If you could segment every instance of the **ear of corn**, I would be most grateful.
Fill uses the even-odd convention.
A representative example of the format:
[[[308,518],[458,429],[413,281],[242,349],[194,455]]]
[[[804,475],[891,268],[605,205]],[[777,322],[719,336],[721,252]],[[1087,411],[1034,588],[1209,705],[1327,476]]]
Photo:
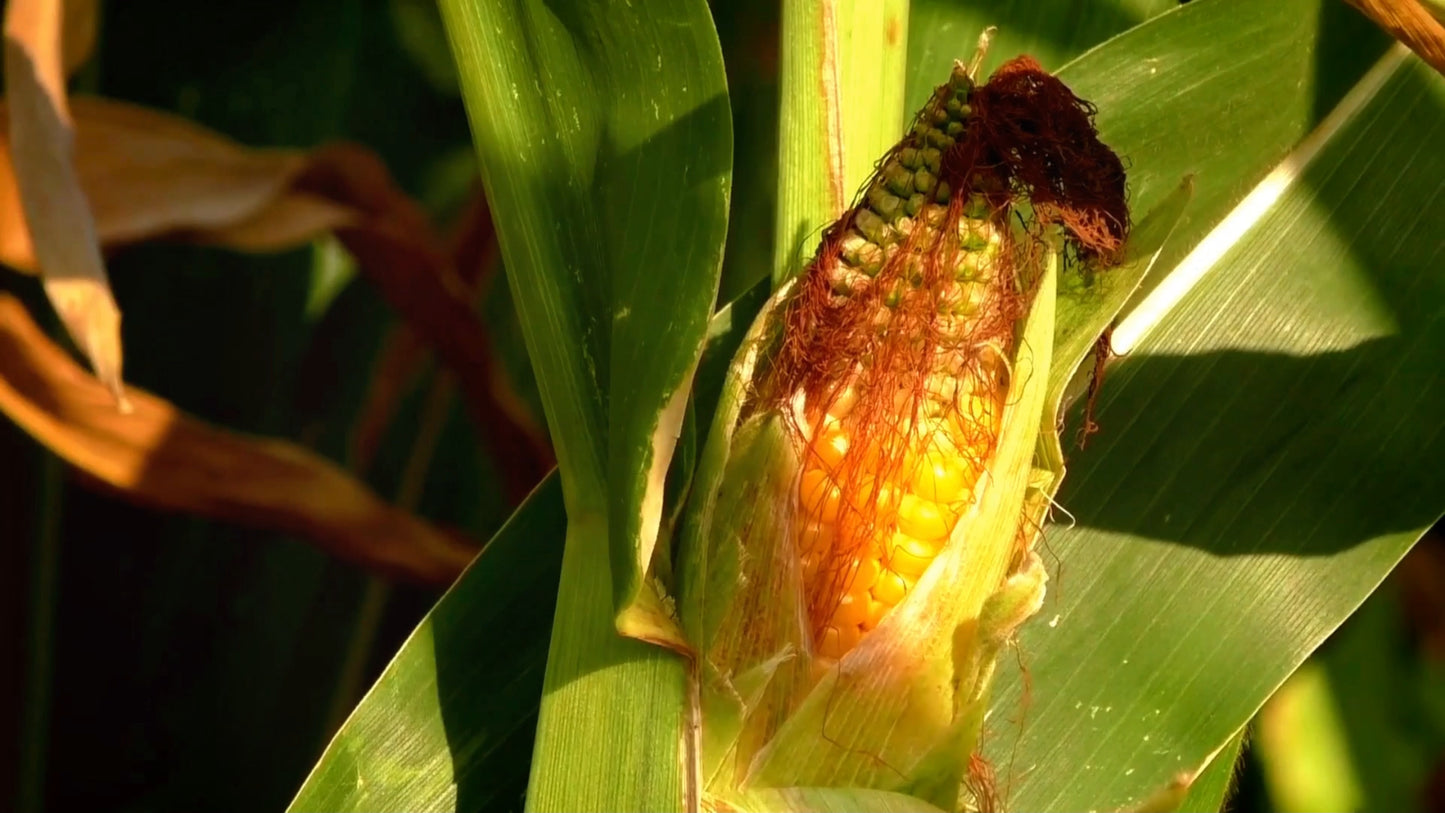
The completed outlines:
[[[1018,349],[1003,422],[979,497],[961,517],[950,540],[904,600],[835,665],[823,668],[819,679],[758,756],[748,780],[763,786],[857,786],[917,792],[923,787],[952,788],[953,797],[928,800],[952,810],[986,703],[996,641],[1006,639],[1022,619],[1007,612],[983,613],[988,602],[1006,588],[1013,592],[1005,605],[1033,607],[1041,600],[1045,578],[1041,568],[1018,567],[1019,535],[1031,535],[1041,517],[1025,517],[1025,501],[1038,474],[1033,467],[1039,438],[1053,318],[1052,297],[1055,275],[1050,264]],[[1007,578],[1012,571],[1023,575],[1021,582],[1009,588]]]
[[[732,369],[695,480],[678,550],[680,615],[696,651],[693,672],[697,693],[690,757],[715,808],[740,810],[775,789],[851,787],[901,791],[947,810],[971,804],[965,788],[999,652],[1042,601],[1047,576],[1031,548],[1061,470],[1052,414],[1047,414],[1056,286],[1068,237],[1047,212],[1040,216],[1023,190],[957,170],[958,145],[971,124],[973,81],[960,69],[935,94],[904,141],[884,159],[859,201],[828,233],[808,273],[782,289],[760,316]]]
[[[872,308],[871,319],[885,331],[903,332],[914,346],[899,348],[876,342],[822,388],[802,386],[796,396],[802,463],[795,530],[816,654],[836,660],[855,647],[917,584],[975,498],[983,471],[997,440],[1008,382],[1007,364],[1000,354],[1012,341],[1015,325],[999,318],[999,302],[1014,293],[1014,265],[1002,261],[1008,220],[986,203],[982,193],[951,189],[940,177],[943,154],[966,129],[971,81],[959,72],[936,95],[901,146],[888,156],[844,227],[836,259],[824,259],[816,271],[831,288],[828,308]]]

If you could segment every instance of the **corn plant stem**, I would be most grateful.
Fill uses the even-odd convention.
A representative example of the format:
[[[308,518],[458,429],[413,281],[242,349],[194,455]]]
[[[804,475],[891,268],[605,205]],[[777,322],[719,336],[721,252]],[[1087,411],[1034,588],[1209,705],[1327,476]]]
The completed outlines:
[[[778,203],[773,275],[775,286],[799,272],[812,252],[823,227],[841,215],[873,170],[873,162],[898,139],[903,126],[908,0],[784,0],[781,17]]]
[[[360,695],[367,662],[374,647],[377,631],[392,590],[390,582],[375,576],[368,576],[356,621],[349,639],[328,714],[326,730],[328,736],[336,731],[345,720]],[[397,505],[405,510],[414,511],[423,495],[428,473],[455,401],[457,384],[450,373],[443,372],[435,375],[428,391],[419,426],[403,471],[396,498]]]
[[[61,518],[64,496],[63,468],[58,458],[47,451],[41,451],[41,469],[39,481],[39,518],[34,541],[30,579],[29,627],[25,650],[26,668],[21,710],[18,785],[15,809],[21,813],[45,810],[44,800],[49,721],[51,677],[53,670],[55,623],[58,603]]]

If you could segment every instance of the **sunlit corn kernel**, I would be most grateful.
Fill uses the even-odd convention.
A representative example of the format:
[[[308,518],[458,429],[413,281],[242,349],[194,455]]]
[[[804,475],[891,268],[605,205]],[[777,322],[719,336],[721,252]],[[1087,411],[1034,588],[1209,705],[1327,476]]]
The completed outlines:
[[[827,403],[827,411],[830,416],[836,419],[844,419],[850,414],[858,399],[857,391],[852,387],[844,387],[836,392]]]
[[[999,243],[1000,238],[991,224],[982,220],[972,220],[964,218],[959,221],[958,231],[963,250],[970,252],[979,252]]]
[[[870,279],[868,275],[845,264],[840,263],[836,267],[831,281],[832,289],[837,294],[848,296],[861,292],[869,285]]]
[[[898,514],[899,530],[915,538],[926,540],[946,539],[956,518],[950,510],[932,501],[923,499],[913,494],[905,494],[900,502]]]
[[[834,526],[815,520],[805,520],[798,534],[800,554],[806,557],[811,556],[815,558],[826,555],[833,549],[835,537]]]
[[[847,511],[840,523],[840,533],[846,535],[862,518],[861,514],[866,513],[873,525],[886,524],[896,513],[903,496],[900,484],[885,478],[881,484],[873,474],[865,474],[857,477],[850,490],[850,507],[857,510]],[[860,457],[864,460],[877,460],[882,452],[875,443],[866,443]]]
[[[869,209],[860,209],[855,214],[853,224],[857,231],[871,242],[881,245],[888,242],[888,227],[880,217]]]
[[[917,539],[900,533],[894,535],[887,561],[888,569],[900,575],[915,579],[921,576],[937,556],[940,548],[936,543]]]
[[[844,260],[856,266],[860,263],[863,251],[872,246],[862,235],[852,230],[848,230],[840,241],[839,254]]]
[[[867,621],[868,602],[868,593],[858,594],[850,594],[843,595],[834,611],[830,623],[842,629],[861,626]]]
[[[836,422],[825,422],[825,428],[815,437],[811,447],[813,456],[812,461],[826,471],[836,473],[840,468],[849,448],[849,442],[847,436]]]
[[[925,393],[932,398],[945,401],[952,402],[960,388],[960,377],[946,373],[930,375],[925,384]]]
[[[883,177],[890,190],[901,196],[906,196],[913,192],[913,173],[898,161],[892,161],[884,168]]]
[[[958,418],[960,422],[965,425],[971,423],[976,426],[980,424],[987,425],[992,422],[992,417],[996,411],[996,399],[990,395],[976,393],[960,399]]]
[[[947,216],[947,207],[933,202],[929,202],[924,205],[920,212],[919,219],[924,223],[930,227],[936,229],[942,226]]]
[[[870,590],[869,594],[867,619],[862,626],[864,630],[871,630],[877,627],[883,617],[892,607],[874,599]]]
[[[841,657],[844,651],[841,645],[839,628],[832,626],[828,626],[819,637],[817,643],[817,654],[823,658],[837,659]]]
[[[838,641],[841,653],[845,654],[858,645],[863,631],[859,625],[848,625],[839,628],[839,637]]]
[[[870,187],[866,194],[866,199],[875,212],[881,216],[886,221],[891,221],[896,218],[903,202],[899,197],[890,193],[881,186],[876,185]]]
[[[890,571],[884,571],[879,577],[870,592],[874,599],[891,608],[901,602],[914,583],[900,574]]]
[[[972,473],[965,462],[956,455],[952,455],[930,450],[924,457],[913,473],[911,484],[913,492],[922,499],[936,503],[949,504],[961,500],[968,490]]]
[[[882,564],[878,555],[873,552],[869,553],[874,553],[857,560],[849,579],[849,593],[862,594],[867,592],[877,580],[882,571]]]
[[[820,555],[804,555],[801,559],[802,577],[804,585],[813,584],[818,575],[820,563],[823,557]]]
[[[839,514],[841,497],[839,488],[827,471],[820,468],[808,468],[803,473],[800,485],[800,507],[809,515],[826,523],[836,522]]]

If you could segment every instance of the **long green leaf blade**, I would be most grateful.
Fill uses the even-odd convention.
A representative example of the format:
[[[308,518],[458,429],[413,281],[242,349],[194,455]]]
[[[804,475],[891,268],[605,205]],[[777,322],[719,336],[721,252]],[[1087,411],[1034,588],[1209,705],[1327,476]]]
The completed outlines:
[[[1317,145],[1271,177],[1280,189],[1233,245],[1112,375],[1097,417],[1104,431],[1077,459],[1058,501],[1075,516],[1076,526],[1051,528],[1048,543],[1059,558],[1058,604],[1043,610],[1050,623],[1026,628],[1021,642],[1031,675],[1030,723],[1019,732],[1013,769],[1019,772],[1012,804],[1024,808],[1129,807],[1177,772],[1191,772],[1239,729],[1292,670],[1368,595],[1415,539],[1441,515],[1444,480],[1434,462],[1445,448],[1432,407],[1444,393],[1435,368],[1445,344],[1445,293],[1437,274],[1440,247],[1429,225],[1445,215],[1436,179],[1445,168],[1433,146],[1445,130],[1445,82],[1414,61],[1393,56],[1317,139]],[[1001,709],[1021,703],[1017,688]]]
[[[559,478],[553,473],[540,485],[412,634],[325,751],[288,810],[324,812],[402,810],[516,810],[526,785],[532,738],[541,691],[547,635],[552,623],[552,599],[559,577],[565,524]]]
[[[679,759],[683,683],[680,657],[616,633],[681,644],[658,590],[646,581],[659,532],[666,471],[673,451],[716,291],[726,219],[731,136],[720,50],[703,2],[630,4],[546,3],[523,0],[448,0],[442,7],[458,63],[484,181],[559,457],[569,525],[528,798],[528,809],[669,809],[683,805]]]

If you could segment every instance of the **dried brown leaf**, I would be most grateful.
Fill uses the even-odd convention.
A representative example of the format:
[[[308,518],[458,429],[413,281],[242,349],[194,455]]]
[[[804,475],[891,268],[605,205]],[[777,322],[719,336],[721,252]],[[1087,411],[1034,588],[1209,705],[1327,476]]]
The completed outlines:
[[[136,502],[304,536],[331,553],[382,573],[427,583],[446,584],[456,577],[474,555],[476,549],[461,538],[390,506],[339,467],[291,443],[245,436],[217,428],[185,415],[164,400],[136,388],[129,391],[134,410],[125,416],[114,409],[104,387],[70,360],[67,354],[48,340],[15,298],[0,294],[0,410],[70,464],[111,489]]]
[[[76,131],[75,165],[81,186],[90,204],[100,242],[108,247],[173,235],[244,250],[269,251],[294,248],[356,218],[352,208],[317,196],[292,192],[293,181],[308,165],[304,151],[250,148],[174,115],[92,96],[72,99]],[[22,270],[35,269],[35,256],[20,213],[4,205],[17,194],[8,162],[0,162],[0,261]],[[0,153],[8,153],[9,145],[0,141]],[[0,103],[0,118],[7,116],[6,106]]]
[[[361,468],[369,467],[381,445],[386,431],[395,417],[406,394],[414,389],[420,380],[424,367],[433,356],[412,330],[402,325],[389,330],[385,337],[372,367],[366,393],[350,436],[350,458]]]
[[[1432,2],[1428,7],[1415,0],[1347,0],[1395,38],[1407,46],[1438,72],[1445,74],[1445,25],[1440,18],[1440,7]]]
[[[289,192],[265,206],[252,217],[229,225],[218,225],[190,235],[197,241],[243,251],[260,253],[285,250],[305,244],[341,225],[353,222],[357,213],[344,205],[303,193]]]
[[[97,39],[99,16],[99,0],[63,0],[62,47],[64,75],[69,76],[86,63],[93,53]]]
[[[409,328],[438,354],[443,363],[454,372],[472,416],[504,470],[508,496],[518,503],[555,463],[549,444],[523,404],[516,398],[496,360],[489,336],[474,309],[475,293],[486,280],[480,266],[468,265],[466,277],[459,273],[456,261],[419,207],[395,185],[383,164],[370,152],[354,145],[338,144],[316,150],[306,171],[297,180],[296,189],[348,203],[364,214],[359,223],[336,230],[337,236],[357,260],[360,271],[404,318]],[[480,262],[482,239],[462,236],[455,250],[470,262]],[[473,212],[485,218],[485,207]]]
[[[506,470],[509,496],[520,501],[551,467],[554,458],[541,427],[512,391],[503,370],[494,362],[489,337],[474,308],[484,272],[495,260],[495,241],[484,202],[476,204],[463,221],[464,228],[452,247],[439,235],[425,212],[395,184],[384,164],[370,150],[354,144],[333,144],[311,152],[250,149],[174,115],[98,98],[73,99],[76,122],[76,169],[91,206],[101,243],[109,247],[168,235],[251,251],[279,250],[303,244],[324,232],[334,232],[357,260],[361,271],[456,375],[473,417]],[[11,166],[0,160],[0,260],[21,269],[34,269],[35,257],[22,215],[6,203],[19,195]]]
[[[126,405],[121,391],[122,356],[119,326],[120,314],[110,290],[91,213],[72,161],[74,137],[66,94],[62,52],[63,6],[59,0],[11,0],[6,9],[4,55],[5,80],[9,113],[7,130],[17,196],[32,243],[35,263],[43,272],[46,291],[65,326],[122,408]]]

